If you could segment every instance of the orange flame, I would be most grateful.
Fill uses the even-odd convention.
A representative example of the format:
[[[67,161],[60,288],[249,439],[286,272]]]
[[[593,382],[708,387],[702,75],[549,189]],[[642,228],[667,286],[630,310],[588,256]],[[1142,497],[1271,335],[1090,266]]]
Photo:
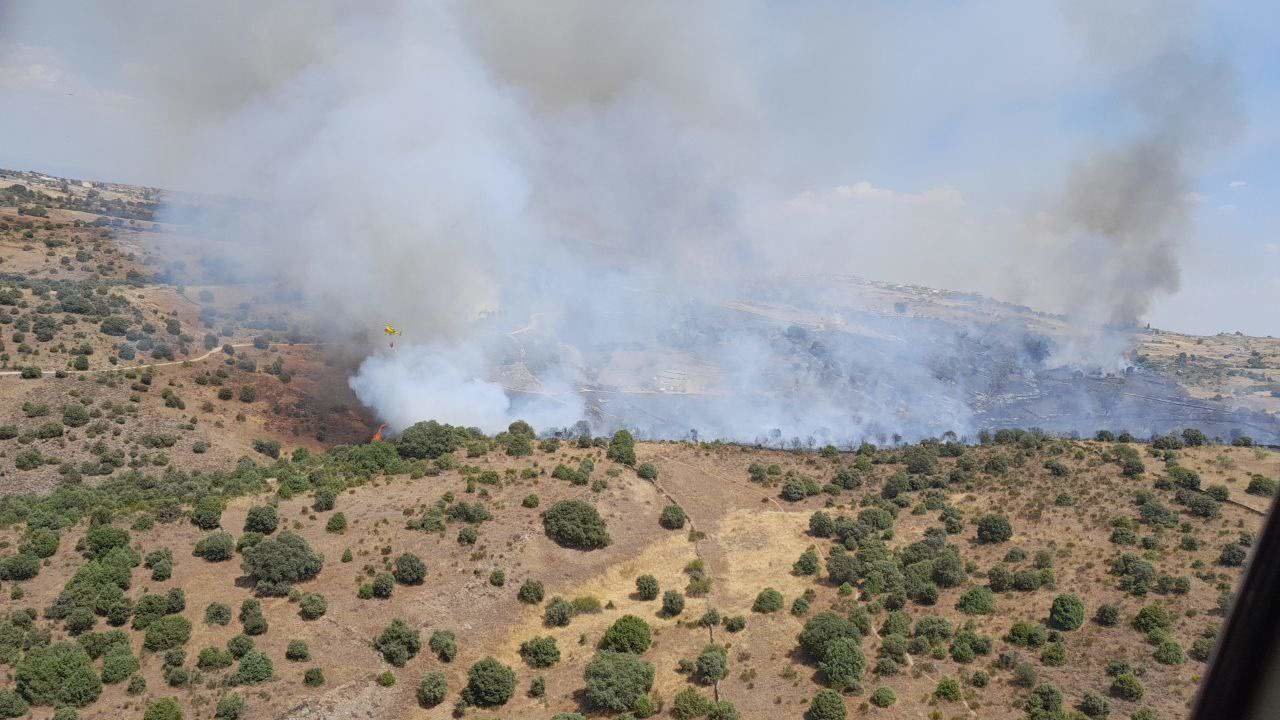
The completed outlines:
[[[379,442],[383,440],[382,431],[388,426],[385,424],[381,424],[378,428],[373,436],[369,442]]]

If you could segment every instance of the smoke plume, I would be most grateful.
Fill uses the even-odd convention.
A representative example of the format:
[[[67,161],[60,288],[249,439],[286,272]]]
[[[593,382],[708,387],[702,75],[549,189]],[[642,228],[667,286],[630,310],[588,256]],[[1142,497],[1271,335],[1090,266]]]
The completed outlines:
[[[1105,4],[1045,19],[1015,4],[963,18],[976,37],[943,37],[890,9],[729,2],[608,4],[563,0],[547,3],[134,3],[66,12],[31,3],[11,11],[17,27],[57,28],[56,41],[83,48],[135,97],[157,134],[155,167],[179,186],[252,200],[231,222],[203,227],[211,266],[241,282],[272,282],[291,289],[340,336],[394,322],[405,334],[394,353],[373,342],[350,386],[395,429],[429,417],[497,430],[519,415],[542,426],[629,425],[661,436],[816,437],[837,441],[971,431],[992,374],[1015,378],[1070,362],[1116,369],[1122,344],[1096,330],[1098,322],[1136,323],[1154,298],[1177,287],[1179,248],[1190,222],[1187,195],[1199,159],[1229,135],[1230,70],[1196,47],[1192,12],[1167,13],[1163,2],[1126,17],[1104,16]],[[1123,127],[1062,146],[1027,138],[1024,148],[1056,147],[1053,157],[984,155],[994,179],[915,190],[895,190],[848,176],[913,128],[932,103],[960,112],[1044,80],[995,71],[973,49],[1009,17],[1045,28],[1067,56],[1081,52],[1097,100]],[[1045,354],[1027,327],[909,321],[868,308],[833,277],[847,274],[976,291],[1080,318]],[[934,43],[954,54],[966,82],[927,86],[938,96],[918,97],[911,83],[952,59],[919,59],[916,48]],[[1160,17],[1160,31],[1135,48],[1127,33]],[[1063,82],[1076,71],[1044,68]]]

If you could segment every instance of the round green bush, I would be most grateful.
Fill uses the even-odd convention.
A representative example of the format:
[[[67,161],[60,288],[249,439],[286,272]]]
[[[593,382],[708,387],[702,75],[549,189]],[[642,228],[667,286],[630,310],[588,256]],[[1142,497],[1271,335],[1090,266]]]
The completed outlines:
[[[638,577],[636,581],[637,596],[640,600],[651,601],[657,598],[660,590],[659,584],[656,578],[651,575],[646,574]]]
[[[143,645],[146,649],[154,651],[162,651],[181,646],[189,640],[192,629],[190,621],[180,615],[166,615],[152,621],[147,627]]]
[[[220,562],[229,560],[234,556],[235,548],[235,542],[230,534],[223,532],[214,532],[198,541],[193,550],[193,555],[200,557],[210,562]]]
[[[846,720],[846,710],[843,698],[839,693],[831,690],[821,690],[813,699],[809,707],[803,715],[804,720]]]
[[[231,684],[238,685],[256,684],[270,680],[274,673],[273,664],[268,656],[258,650],[250,650],[241,657],[239,666],[236,670],[228,679]]]
[[[1145,688],[1139,679],[1131,673],[1122,673],[1115,676],[1110,687],[1110,693],[1115,697],[1123,700],[1132,701],[1136,701],[1141,699],[1145,693]]]
[[[149,704],[143,716],[143,720],[183,720],[183,715],[181,707],[176,699],[172,698],[162,698]]]
[[[214,716],[216,720],[238,720],[243,714],[246,704],[242,697],[237,693],[229,693],[220,697],[217,704]]]
[[[422,677],[417,692],[417,698],[420,705],[425,708],[432,708],[442,703],[447,694],[447,682],[444,674],[440,672],[429,672]]]
[[[669,505],[662,510],[660,518],[660,525],[664,528],[670,530],[675,530],[683,528],[686,520],[686,516],[682,508],[677,505]]]
[[[1083,601],[1075,594],[1063,594],[1055,597],[1050,611],[1049,620],[1050,626],[1060,630],[1069,631],[1076,630],[1084,624],[1085,616],[1085,607]]]
[[[673,617],[678,615],[683,611],[685,604],[685,598],[680,592],[673,590],[668,590],[663,594],[662,605],[662,613],[668,617]]]
[[[769,587],[760,592],[753,603],[752,610],[759,613],[770,613],[778,611],[783,607],[784,601],[782,594],[773,588]]]
[[[517,599],[521,602],[527,604],[536,604],[541,602],[544,597],[544,589],[542,583],[532,579],[524,581],[517,592]]]
[[[861,678],[866,666],[866,659],[856,638],[841,636],[833,639],[827,643],[823,659],[819,662],[819,669],[827,686],[838,691],[859,689]]]
[[[431,651],[443,662],[451,662],[456,656],[458,651],[457,647],[456,638],[453,632],[445,630],[437,630],[432,633],[428,644]]]
[[[314,620],[324,616],[327,611],[327,600],[322,594],[316,593],[306,593],[299,599],[299,616],[305,620]]]
[[[594,506],[580,500],[567,500],[558,502],[546,511],[543,519],[544,529],[547,535],[558,544],[565,547],[583,550],[588,550],[606,547],[611,541],[605,523]]]
[[[888,687],[880,686],[872,694],[870,698],[870,702],[877,707],[886,708],[892,705],[896,702],[896,695],[892,689]]]
[[[279,523],[276,507],[271,505],[251,507],[247,513],[243,528],[244,532],[256,532],[268,535],[275,532]]]
[[[986,615],[995,612],[995,595],[989,587],[978,586],[969,589],[960,597],[956,604],[956,608],[964,613],[972,615]]]
[[[651,645],[651,629],[647,622],[636,616],[628,614],[621,617],[610,626],[603,636],[599,645],[600,649],[618,652],[625,652],[639,654],[645,652]]]
[[[470,704],[482,707],[494,707],[504,705],[511,697],[515,688],[516,677],[513,670],[490,657],[486,657],[471,666],[468,672],[468,683],[463,692],[463,698]]]
[[[417,555],[410,553],[404,553],[395,559],[393,573],[395,580],[403,585],[419,585],[424,581],[427,574],[427,568],[424,562]]]
[[[375,647],[383,656],[386,661],[397,667],[403,667],[405,663],[419,652],[421,645],[420,634],[418,630],[412,629],[400,619],[394,619],[375,640]]]
[[[654,678],[654,667],[631,653],[619,653],[601,650],[587,665],[584,672],[586,686],[585,699],[589,707],[616,712],[624,712],[634,707],[639,698],[647,694],[652,687]]]
[[[1012,527],[1007,517],[1002,515],[990,514],[979,519],[977,537],[979,542],[985,544],[992,544],[1005,542],[1012,538]]]
[[[530,666],[536,668],[543,668],[550,667],[560,660],[561,654],[553,637],[547,636],[539,636],[522,642],[519,652],[523,660]]]
[[[0,689],[0,718],[17,718],[27,715],[29,708],[28,703],[16,692],[8,688]]]

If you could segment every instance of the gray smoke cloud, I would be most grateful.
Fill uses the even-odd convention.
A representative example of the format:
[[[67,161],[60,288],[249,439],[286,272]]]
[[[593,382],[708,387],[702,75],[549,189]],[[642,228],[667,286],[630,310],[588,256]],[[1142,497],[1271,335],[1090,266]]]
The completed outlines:
[[[760,2],[610,4],[564,0],[547,3],[130,3],[72,11],[17,3],[6,20],[42,34],[131,93],[156,134],[154,163],[182,186],[253,199],[228,223],[204,227],[206,251],[240,281],[278,283],[299,293],[337,335],[394,322],[405,334],[394,353],[373,342],[350,385],[393,429],[430,417],[495,430],[522,416],[542,427],[571,425],[585,417],[600,426],[630,425],[664,437],[699,432],[734,439],[816,437],[835,441],[973,431],[991,366],[1003,377],[1069,363],[1118,369],[1123,341],[1097,330],[1097,322],[1136,322],[1156,295],[1177,287],[1177,252],[1189,221],[1186,196],[1198,157],[1230,133],[1210,115],[1230,105],[1229,70],[1196,50],[1192,12],[1165,13],[1163,2],[1124,18],[1104,17],[1104,5],[1043,21],[1088,53],[1106,105],[1131,116],[1128,128],[1066,153],[1075,159],[1031,163],[1048,179],[1026,191],[997,180],[978,183],[995,202],[976,202],[954,186],[899,192],[867,182],[845,183],[847,167],[891,133],[869,116],[918,102],[893,81],[889,62],[936,38],[885,8],[795,8]],[[906,321],[866,308],[826,286],[843,273],[984,292],[1082,318],[1053,343],[1056,356],[1027,352],[1028,328]],[[958,106],[1031,81],[1012,75],[966,86]],[[1137,49],[1117,33],[1156,21],[1162,29]],[[1014,4],[968,20],[989,29],[1000,13],[1026,12]],[[1022,161],[993,155],[983,158],[994,170]],[[883,44],[900,30],[901,47]]]

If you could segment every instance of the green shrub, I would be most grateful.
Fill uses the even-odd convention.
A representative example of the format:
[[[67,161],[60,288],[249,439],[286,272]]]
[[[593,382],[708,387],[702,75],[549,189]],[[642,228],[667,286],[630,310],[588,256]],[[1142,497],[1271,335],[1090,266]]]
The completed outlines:
[[[846,720],[846,710],[843,699],[839,693],[831,690],[821,690],[813,699],[803,716],[804,720]]]
[[[637,468],[637,474],[640,478],[651,481],[655,481],[658,476],[658,470],[654,464],[646,462],[641,464]]]
[[[39,573],[41,560],[32,554],[24,552],[19,553],[3,558],[0,562],[0,579],[12,581],[23,581],[31,579]]]
[[[88,654],[76,643],[55,643],[47,646],[30,648],[18,663],[14,672],[17,690],[27,702],[39,706],[43,705],[84,707],[96,700],[101,693],[102,683],[92,664]]]
[[[959,701],[962,696],[962,691],[959,683],[956,679],[949,677],[945,677],[936,684],[933,694],[937,699],[953,702]]]
[[[677,693],[673,699],[672,715],[678,720],[690,720],[706,716],[710,711],[713,704],[711,700],[693,688],[685,688]]]
[[[273,538],[266,539],[244,552],[241,565],[242,569],[258,587],[259,592],[276,595],[287,595],[291,583],[311,579],[319,573],[323,566],[323,558],[314,552],[302,537],[286,531]]]
[[[242,697],[236,693],[229,693],[219,698],[216,708],[214,716],[216,720],[238,720],[243,714],[246,704]]]
[[[410,553],[404,553],[397,557],[394,563],[393,575],[396,581],[405,585],[419,585],[424,581],[427,574],[426,564],[417,555]]]
[[[416,629],[412,629],[400,619],[394,619],[375,640],[374,645],[387,662],[397,667],[402,667],[419,652],[421,646],[420,635]]]
[[[322,669],[318,667],[311,667],[304,671],[303,680],[305,686],[310,687],[319,687],[325,683],[325,677]]]
[[[1094,619],[1100,625],[1106,627],[1113,627],[1118,624],[1120,619],[1119,608],[1114,605],[1108,604],[1103,604],[1097,609]]]
[[[457,647],[456,638],[453,632],[445,630],[438,630],[433,632],[429,640],[429,649],[443,662],[450,662],[457,656]]]
[[[417,698],[420,705],[425,708],[432,708],[442,703],[447,694],[447,682],[444,674],[440,672],[429,672],[422,677],[417,692]]]
[[[470,704],[482,707],[494,707],[504,705],[514,693],[516,677],[513,670],[490,657],[486,657],[471,666],[468,672],[468,683],[462,693],[463,698]]]
[[[174,698],[162,698],[148,704],[143,716],[143,720],[183,720],[184,717],[179,704]]]
[[[234,556],[235,548],[235,542],[230,534],[223,532],[214,532],[197,541],[192,554],[211,562],[220,562],[229,560]]]
[[[683,528],[685,524],[686,516],[683,510],[677,505],[669,505],[664,508],[660,517],[660,525],[664,528],[670,530],[675,530]]]
[[[1169,665],[1181,665],[1185,660],[1184,652],[1182,648],[1176,641],[1170,640],[1166,640],[1159,644],[1153,655],[1154,659],[1162,664]]]
[[[636,461],[634,448],[635,440],[631,433],[624,429],[616,432],[610,440],[607,450],[608,459],[632,467]]]
[[[256,532],[268,535],[276,531],[279,521],[276,507],[271,505],[252,506],[247,513],[243,528],[244,532]]]
[[[268,656],[258,650],[250,650],[241,657],[238,669],[227,679],[232,685],[239,685],[256,684],[270,680],[274,673],[273,664]]]
[[[870,698],[870,702],[877,707],[886,708],[892,705],[896,702],[896,695],[892,689],[887,687],[881,686],[876,689],[872,694]]]
[[[139,670],[140,664],[127,643],[112,646],[108,651],[103,654],[103,660],[101,677],[103,684],[114,684],[124,681]]]
[[[314,620],[324,616],[327,611],[327,600],[323,595],[316,593],[306,593],[299,599],[299,616],[305,620]]]
[[[782,594],[773,588],[769,587],[761,591],[753,602],[752,611],[765,614],[775,612],[783,608],[784,602]]]
[[[223,669],[229,667],[234,663],[234,659],[229,651],[220,648],[212,647],[206,647],[200,651],[197,661],[197,668],[207,671]]]
[[[542,583],[535,580],[530,579],[523,582],[517,593],[517,599],[521,602],[527,604],[538,604],[544,599],[544,589]]]
[[[306,642],[298,639],[289,640],[286,650],[285,656],[287,660],[298,662],[310,660],[310,655],[309,648]]]
[[[566,500],[555,503],[544,515],[543,524],[547,535],[561,546],[578,549],[587,550],[606,547],[611,541],[604,522],[594,507],[587,503],[576,500]]]
[[[678,615],[683,611],[685,604],[685,598],[680,592],[673,590],[668,590],[663,594],[662,605],[662,614],[668,617],[673,617]]]
[[[1007,542],[1012,536],[1012,527],[1007,517],[1001,515],[989,514],[979,519],[977,536],[980,543],[989,544]]]
[[[599,649],[617,652],[625,652],[639,654],[645,652],[651,644],[651,630],[647,622],[637,616],[626,614],[615,621],[606,631],[600,641]]]
[[[978,586],[969,589],[959,599],[956,604],[956,608],[964,613],[972,615],[986,615],[995,612],[995,596],[991,589],[987,587]]]
[[[1110,687],[1110,692],[1113,696],[1126,701],[1136,701],[1141,699],[1145,693],[1145,688],[1135,675],[1131,673],[1122,673],[1115,676]]]
[[[522,658],[529,666],[536,668],[545,668],[553,665],[560,660],[561,655],[554,638],[547,636],[538,636],[526,641],[522,642],[519,651]]]
[[[8,688],[0,689],[0,718],[15,718],[23,716],[27,714],[29,710],[29,705],[19,694]]]
[[[384,599],[390,598],[393,592],[395,583],[394,576],[390,573],[379,573],[374,578],[370,585],[372,596],[377,598]]]
[[[335,534],[342,534],[347,528],[348,524],[344,513],[337,512],[330,516],[326,524],[326,531]]]
[[[1049,624],[1056,629],[1068,631],[1076,630],[1083,625],[1085,618],[1085,609],[1083,601],[1075,594],[1063,594],[1055,597],[1050,611]]]
[[[1167,629],[1172,627],[1174,619],[1170,611],[1157,603],[1143,607],[1137,614],[1132,625],[1141,632],[1148,633],[1156,629]]]
[[[632,653],[617,653],[609,651],[599,651],[587,665],[584,672],[586,688],[584,698],[588,706],[601,710],[624,712],[633,708],[639,699],[647,694],[652,687],[654,678],[654,667]]]
[[[828,612],[821,612],[807,620],[798,638],[801,647],[809,657],[817,661],[823,660],[826,655],[828,644],[835,639],[843,637],[852,639],[856,641],[861,639],[860,631],[848,620],[834,613]]]
[[[656,599],[659,593],[659,584],[655,577],[651,575],[646,574],[638,577],[636,581],[637,596],[640,600],[649,601]]]
[[[227,648],[229,652],[234,658],[239,659],[243,657],[254,648],[254,641],[246,635],[240,634],[229,639],[227,643]]]
[[[826,684],[834,690],[859,690],[861,678],[866,666],[866,659],[856,638],[843,636],[834,638],[827,643],[822,660],[819,663],[819,669]]]
[[[192,628],[190,621],[180,615],[166,615],[153,620],[147,628],[143,645],[147,649],[153,651],[162,651],[181,646],[189,640]]]

